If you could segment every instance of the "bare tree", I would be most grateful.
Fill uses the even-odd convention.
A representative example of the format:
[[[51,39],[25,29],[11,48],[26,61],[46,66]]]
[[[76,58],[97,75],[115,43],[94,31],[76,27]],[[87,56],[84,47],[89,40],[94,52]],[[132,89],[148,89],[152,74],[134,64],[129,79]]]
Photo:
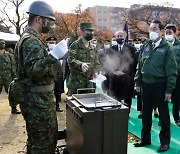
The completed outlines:
[[[125,26],[124,25],[128,18],[128,8],[120,7],[112,7],[111,14],[111,18],[110,20],[112,21],[112,25],[110,26],[115,26],[119,28],[120,29],[121,29]]]
[[[91,14],[90,10],[87,9],[83,11],[82,12],[81,5],[78,5],[73,12],[74,13],[69,13],[65,14],[57,12],[55,13],[56,21],[56,28],[51,31],[50,34],[50,35],[54,35],[59,39],[61,39],[65,37],[70,37],[73,41],[78,39],[79,33],[79,23],[87,21],[94,22],[94,20]]]
[[[138,36],[148,36],[148,28],[152,20],[156,19],[160,19],[163,23],[165,25],[172,23],[176,24],[177,27],[180,27],[180,22],[179,24],[180,16],[180,9],[174,8],[173,9],[172,4],[166,2],[161,5],[152,4],[142,5],[138,5],[136,4],[131,6],[128,13],[128,20],[129,26],[134,32]]]
[[[3,26],[3,21],[1,19],[0,24],[0,31],[2,32],[11,33],[10,28],[10,26],[6,27],[8,26]]]
[[[6,27],[8,27],[8,23],[9,23],[13,26],[14,26],[16,30],[16,34],[20,35],[21,33],[21,29],[25,23],[26,23],[27,19],[25,16],[25,13],[20,12],[20,7],[25,0],[0,0],[4,5],[3,9],[0,9],[0,12],[4,15],[0,17],[0,19]],[[15,16],[12,16],[11,14],[13,9],[14,11],[15,9]],[[11,11],[9,11],[9,6],[11,6]]]

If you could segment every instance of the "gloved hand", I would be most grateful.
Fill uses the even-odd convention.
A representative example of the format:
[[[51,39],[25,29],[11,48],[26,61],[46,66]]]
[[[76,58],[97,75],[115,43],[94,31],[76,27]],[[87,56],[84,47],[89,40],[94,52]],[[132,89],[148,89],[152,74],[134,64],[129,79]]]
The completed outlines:
[[[51,44],[47,43],[47,45],[49,50],[53,50],[53,49],[56,45],[55,44]]]
[[[57,44],[56,44],[52,50],[51,49],[50,53],[54,58],[59,59],[63,58],[63,57],[68,51],[67,42],[64,40],[61,41]]]

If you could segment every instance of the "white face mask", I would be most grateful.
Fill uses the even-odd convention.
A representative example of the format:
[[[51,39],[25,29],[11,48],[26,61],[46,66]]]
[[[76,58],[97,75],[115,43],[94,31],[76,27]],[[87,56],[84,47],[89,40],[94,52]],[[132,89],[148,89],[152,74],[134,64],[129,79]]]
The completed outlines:
[[[112,41],[112,46],[113,46],[117,45],[117,41]]]
[[[138,50],[140,50],[140,48],[142,44],[134,44],[134,47]]]
[[[174,36],[172,35],[165,35],[165,39],[170,42],[174,39]]]
[[[150,40],[155,41],[159,36],[160,35],[156,32],[149,32],[149,36]]]
[[[110,47],[110,45],[108,44],[104,44],[104,48],[107,49],[111,48]]]

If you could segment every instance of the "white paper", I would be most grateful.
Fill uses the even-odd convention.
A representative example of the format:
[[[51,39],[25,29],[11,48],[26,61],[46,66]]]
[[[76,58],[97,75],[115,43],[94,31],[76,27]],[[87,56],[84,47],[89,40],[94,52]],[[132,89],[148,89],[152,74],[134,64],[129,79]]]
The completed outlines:
[[[61,41],[53,47],[53,48],[50,52],[50,54],[56,58],[57,59],[63,58],[63,57],[68,51],[67,42],[64,40]]]
[[[99,74],[93,79],[88,81],[95,83],[101,83],[105,80],[107,79],[104,75],[100,74]]]

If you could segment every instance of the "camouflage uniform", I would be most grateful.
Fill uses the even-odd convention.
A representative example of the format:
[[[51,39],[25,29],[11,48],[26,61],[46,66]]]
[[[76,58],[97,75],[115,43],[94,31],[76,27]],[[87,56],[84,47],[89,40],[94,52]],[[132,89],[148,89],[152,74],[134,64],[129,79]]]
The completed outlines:
[[[56,113],[54,99],[53,85],[54,79],[52,68],[54,61],[55,63],[55,58],[48,54],[46,49],[46,45],[40,38],[37,32],[36,33],[33,29],[27,28],[23,34],[20,40],[17,44],[15,49],[16,67],[17,77],[25,83],[30,89],[25,93],[25,98],[26,98],[25,102],[21,103],[20,106],[23,116],[26,122],[26,126],[28,138],[27,141],[28,142],[27,147],[27,154],[54,154],[57,141],[57,135],[58,129]],[[22,66],[22,68],[19,67]]]
[[[11,54],[4,50],[4,53],[1,55],[0,53],[0,94],[2,91],[3,85],[7,94],[8,92],[8,90],[10,82],[13,80],[15,72],[14,65],[15,67],[13,56]]]
[[[5,53],[1,54],[0,55],[0,94],[2,91],[3,85],[5,89],[6,94],[7,92],[8,94],[8,89],[11,82],[15,76],[15,66],[14,59],[13,55],[4,50],[2,51]],[[13,108],[14,107],[16,107],[16,103],[13,101],[9,101],[9,105]]]
[[[68,63],[70,70],[70,74],[67,83],[68,91],[68,95],[71,95],[77,93],[77,89],[86,88],[92,88],[96,86],[88,80],[91,80],[93,76],[93,75],[98,68],[99,64],[98,59],[97,61],[96,49],[94,45],[90,44],[89,47],[86,47],[83,43],[82,38],[80,38],[80,39],[74,42],[70,47],[70,49],[68,57]],[[90,63],[89,68],[90,69],[86,72],[83,72],[81,68],[82,63]]]

